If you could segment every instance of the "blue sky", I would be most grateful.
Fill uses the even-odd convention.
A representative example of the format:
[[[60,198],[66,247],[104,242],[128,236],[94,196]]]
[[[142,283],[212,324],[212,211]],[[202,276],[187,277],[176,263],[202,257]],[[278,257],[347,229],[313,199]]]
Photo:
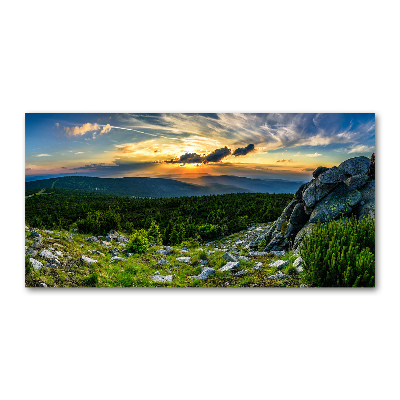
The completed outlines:
[[[314,169],[321,165],[329,167],[336,165],[348,158],[362,155],[369,157],[375,150],[375,115],[370,113],[294,114],[248,114],[232,113],[210,114],[153,114],[103,113],[99,114],[77,113],[61,113],[41,114],[26,114],[26,175],[77,173],[84,175],[117,177],[124,176],[146,176],[182,178],[223,174],[253,177],[272,177],[294,179],[308,179]]]

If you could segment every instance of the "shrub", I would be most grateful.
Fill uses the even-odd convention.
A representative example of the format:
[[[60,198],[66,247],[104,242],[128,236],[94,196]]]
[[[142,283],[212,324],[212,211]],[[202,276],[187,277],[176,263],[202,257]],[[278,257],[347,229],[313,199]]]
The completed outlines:
[[[25,255],[25,275],[29,275],[33,270],[33,267],[31,262],[30,261],[30,257],[29,255]]]
[[[260,251],[264,251],[265,247],[266,247],[267,243],[265,239],[263,239],[259,242],[258,246],[258,250]]]
[[[307,282],[314,286],[337,287],[347,287],[352,286],[373,287],[375,283],[375,220],[371,218],[359,220],[353,217],[348,220],[331,221],[324,223],[318,223],[309,236],[304,238],[300,250],[303,261],[304,275]]]
[[[147,232],[147,234],[149,241],[158,245],[161,245],[162,243],[162,237],[159,226],[158,225],[155,221],[152,221],[150,227]]]
[[[281,229],[281,233],[284,234],[285,234],[286,231],[288,226],[288,221],[286,221],[282,224]]]
[[[198,233],[204,241],[205,240],[211,240],[216,239],[222,236],[224,232],[223,227],[219,225],[209,224],[205,224],[198,226]]]
[[[126,246],[126,249],[130,252],[139,254],[141,253],[145,253],[147,250],[149,246],[149,242],[146,231],[144,229],[134,232]]]

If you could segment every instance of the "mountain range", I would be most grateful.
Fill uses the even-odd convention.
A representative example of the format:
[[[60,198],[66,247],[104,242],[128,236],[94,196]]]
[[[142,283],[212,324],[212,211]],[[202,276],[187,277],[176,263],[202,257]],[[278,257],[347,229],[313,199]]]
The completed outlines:
[[[25,183],[25,189],[44,189],[48,188],[59,189],[70,189],[90,191],[94,191],[105,194],[122,196],[149,197],[155,198],[162,197],[170,197],[197,196],[215,194],[242,193],[294,193],[303,182],[300,181],[296,182],[279,179],[254,179],[242,177],[223,175],[218,176],[209,176],[176,180],[164,178],[133,177],[113,178],[105,178],[81,176],[68,176],[34,180]]]

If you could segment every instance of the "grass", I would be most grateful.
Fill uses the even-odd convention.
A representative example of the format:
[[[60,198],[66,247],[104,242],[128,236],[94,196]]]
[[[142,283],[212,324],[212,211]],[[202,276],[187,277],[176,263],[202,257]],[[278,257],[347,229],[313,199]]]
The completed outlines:
[[[26,277],[26,286],[38,286],[43,283],[50,287],[264,287],[299,286],[301,282],[301,276],[297,274],[290,274],[289,278],[284,280],[274,280],[268,279],[269,275],[276,274],[277,270],[267,266],[276,259],[272,254],[263,256],[251,257],[251,261],[240,261],[240,271],[247,270],[247,274],[236,277],[229,272],[220,272],[219,268],[226,264],[226,260],[222,257],[225,251],[223,247],[243,238],[244,232],[237,233],[221,240],[203,245],[201,249],[191,246],[188,251],[181,253],[181,246],[174,246],[171,255],[160,255],[155,253],[160,246],[150,247],[146,253],[127,257],[122,254],[118,254],[128,261],[111,262],[112,254],[100,244],[86,241],[86,235],[77,234],[73,235],[74,243],[67,242],[68,232],[55,232],[50,235],[43,234],[43,248],[51,247],[62,252],[63,256],[59,258],[63,266],[62,268],[43,267],[39,270],[28,270]],[[204,281],[192,278],[200,273],[203,267],[201,261],[208,261],[207,267],[215,268],[215,273]],[[173,275],[173,281],[164,283],[155,282],[151,280],[150,275],[154,275],[157,271],[162,275]],[[95,259],[98,262],[89,266],[80,259],[82,255]],[[263,262],[262,271],[253,271],[253,267],[256,262]],[[242,245],[237,245],[237,250],[243,255],[249,251]],[[111,248],[125,249],[125,246],[112,241]],[[176,258],[191,256],[190,263],[181,262]],[[102,252],[104,256],[92,254],[92,249]],[[162,258],[168,260],[167,264],[157,264]],[[32,238],[28,236],[26,245],[32,243]],[[34,258],[45,263],[37,254]],[[293,256],[286,254],[287,259]],[[216,247],[220,249],[215,251]],[[69,260],[66,255],[70,256]]]

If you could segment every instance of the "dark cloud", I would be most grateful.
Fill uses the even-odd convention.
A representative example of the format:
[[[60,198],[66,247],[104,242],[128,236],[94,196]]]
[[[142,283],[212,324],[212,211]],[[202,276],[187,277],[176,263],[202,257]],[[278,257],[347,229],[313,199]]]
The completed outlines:
[[[204,161],[205,163],[210,162],[218,162],[222,160],[224,158],[231,154],[231,149],[230,149],[226,146],[223,148],[217,149],[212,152],[205,157],[204,156]]]
[[[255,150],[255,148],[254,144],[250,144],[243,148],[238,148],[234,151],[233,155],[235,156],[239,156],[249,154],[247,153],[251,152]]]
[[[203,157],[200,155],[196,153],[187,153],[183,155],[182,155],[179,160],[180,163],[202,163],[203,161]]]
[[[283,159],[275,161],[278,162],[293,162],[293,160],[292,159],[286,160],[287,159]]]

